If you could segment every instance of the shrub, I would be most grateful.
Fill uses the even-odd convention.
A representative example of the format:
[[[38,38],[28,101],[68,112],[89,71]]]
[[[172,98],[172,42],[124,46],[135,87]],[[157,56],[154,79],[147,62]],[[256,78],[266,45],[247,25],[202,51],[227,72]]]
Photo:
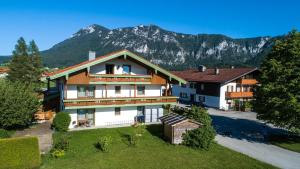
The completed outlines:
[[[3,129],[0,129],[0,138],[9,138],[10,136],[10,135],[7,130]]]
[[[63,150],[57,149],[53,149],[51,152],[51,156],[55,158],[59,158],[64,156],[65,155],[65,151]]]
[[[0,139],[0,169],[14,168],[18,169],[19,168],[38,168],[41,162],[41,160],[38,143],[38,139],[35,137],[17,137],[19,138],[14,138]]]
[[[22,128],[31,125],[34,119],[34,113],[38,110],[40,103],[36,94],[30,86],[15,82],[10,82],[5,80],[1,80],[0,83],[0,120],[0,128],[4,128],[8,129],[15,128]]]
[[[55,130],[64,132],[68,130],[69,125],[71,121],[71,119],[70,115],[66,112],[59,112],[59,114],[58,112],[53,120],[52,126]]]
[[[128,142],[129,140],[129,145],[132,146],[137,146],[139,138],[137,137],[140,137],[136,134],[131,134],[130,136],[129,134],[129,138]]]
[[[107,152],[109,151],[109,147],[112,141],[112,138],[109,136],[102,136],[104,137],[100,137],[98,141],[95,145],[95,147],[103,152]]]
[[[215,137],[216,133],[212,126],[202,126],[200,128],[188,131],[183,135],[183,144],[188,146],[191,147],[196,148],[209,149],[210,146],[213,141],[214,137]]]
[[[62,150],[67,151],[69,147],[69,141],[67,136],[65,135],[64,135],[60,137],[55,141],[54,140],[54,144],[53,148],[57,150]]]

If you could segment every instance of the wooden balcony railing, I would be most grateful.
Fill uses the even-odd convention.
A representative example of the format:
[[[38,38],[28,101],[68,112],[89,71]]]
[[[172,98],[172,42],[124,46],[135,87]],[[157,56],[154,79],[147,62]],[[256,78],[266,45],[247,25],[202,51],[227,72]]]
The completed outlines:
[[[258,83],[256,79],[241,79],[237,81],[239,82],[238,83],[245,85],[254,85]]]
[[[253,97],[253,92],[226,92],[226,98],[249,98]]]
[[[146,104],[153,104],[157,103],[168,104],[176,103],[178,97],[172,96],[160,96],[156,97],[133,97],[113,98],[107,98],[83,99],[70,99],[64,100],[64,103],[65,107],[80,106],[101,106],[99,107],[104,106],[102,107],[115,105],[117,106],[128,105],[133,105],[137,104],[141,105]]]
[[[89,77],[91,82],[134,82],[149,82],[150,84],[152,76],[150,75],[125,75],[107,74],[90,74]]]

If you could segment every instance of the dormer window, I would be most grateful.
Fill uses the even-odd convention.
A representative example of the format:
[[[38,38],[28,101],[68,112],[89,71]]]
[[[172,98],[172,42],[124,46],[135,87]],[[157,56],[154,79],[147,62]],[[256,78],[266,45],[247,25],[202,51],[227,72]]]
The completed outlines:
[[[122,66],[123,72],[123,74],[131,74],[131,65],[124,65]]]

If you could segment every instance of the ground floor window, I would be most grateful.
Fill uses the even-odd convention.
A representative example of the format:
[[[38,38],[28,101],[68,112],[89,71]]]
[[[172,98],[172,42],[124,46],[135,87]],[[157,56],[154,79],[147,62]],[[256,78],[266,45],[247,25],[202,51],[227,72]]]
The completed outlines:
[[[199,96],[199,102],[204,103],[205,101],[205,96]]]
[[[89,126],[94,125],[94,116],[95,110],[93,109],[78,109],[77,112],[77,121],[79,126]]]
[[[121,108],[120,107],[116,107],[115,110],[115,116],[117,116],[121,115]]]

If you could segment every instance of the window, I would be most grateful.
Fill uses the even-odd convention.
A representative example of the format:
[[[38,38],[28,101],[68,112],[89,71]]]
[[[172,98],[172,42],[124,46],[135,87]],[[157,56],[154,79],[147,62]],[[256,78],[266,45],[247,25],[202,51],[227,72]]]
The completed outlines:
[[[204,103],[205,101],[205,96],[199,96],[199,102]]]
[[[94,97],[95,86],[77,86],[77,96],[80,97]]]
[[[115,86],[115,94],[121,94],[121,86]]]
[[[183,98],[188,98],[187,93],[181,92],[180,93],[180,97]]]
[[[145,86],[137,86],[137,94],[140,95],[145,95]]]
[[[186,88],[186,84],[182,84],[181,86],[182,88]]]
[[[190,83],[190,88],[195,88],[195,83]]]
[[[204,84],[201,84],[201,90],[204,90]]]
[[[130,74],[131,72],[131,66],[129,65],[123,65],[122,68],[123,70],[123,74]]]
[[[137,116],[144,116],[144,106],[138,106],[137,109]]]
[[[115,110],[115,116],[117,116],[121,115],[121,108],[120,107],[116,107]]]
[[[112,64],[107,64],[106,67],[106,74],[114,74],[114,65]]]
[[[233,90],[234,86],[230,85],[228,86],[227,87],[227,92],[233,92]]]

